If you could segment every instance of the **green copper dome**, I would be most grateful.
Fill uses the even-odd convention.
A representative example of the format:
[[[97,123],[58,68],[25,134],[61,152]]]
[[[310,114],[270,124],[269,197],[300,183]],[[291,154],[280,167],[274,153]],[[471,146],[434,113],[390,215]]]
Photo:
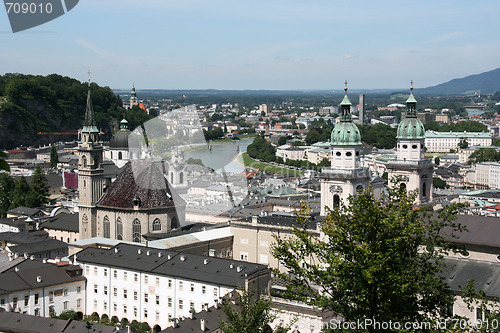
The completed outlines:
[[[358,127],[353,123],[349,121],[342,121],[337,124],[332,131],[331,136],[331,145],[361,145],[361,136]]]
[[[425,139],[425,129],[421,121],[417,118],[416,111],[416,104],[417,102],[413,94],[413,81],[411,87],[411,92],[409,97],[406,102],[408,108],[406,118],[401,121],[398,127],[397,132],[397,139]]]
[[[331,134],[331,145],[361,145],[361,136],[358,128],[352,121],[352,117],[350,111],[351,103],[347,95],[347,82],[346,80],[344,89],[345,91],[345,95],[340,105],[341,109],[340,122],[336,124]]]

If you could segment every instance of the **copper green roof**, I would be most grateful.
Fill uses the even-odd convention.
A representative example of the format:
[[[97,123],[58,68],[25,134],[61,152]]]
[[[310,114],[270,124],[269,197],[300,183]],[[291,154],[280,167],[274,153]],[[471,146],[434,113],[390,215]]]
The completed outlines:
[[[336,125],[332,131],[331,136],[331,145],[361,145],[361,136],[358,127],[354,123],[345,121],[341,121]]]
[[[417,102],[413,94],[413,83],[412,81],[411,91],[410,95],[406,102],[407,106],[406,118],[401,121],[398,127],[397,132],[397,139],[425,139],[425,129],[421,121],[417,118],[416,111],[416,104]]]

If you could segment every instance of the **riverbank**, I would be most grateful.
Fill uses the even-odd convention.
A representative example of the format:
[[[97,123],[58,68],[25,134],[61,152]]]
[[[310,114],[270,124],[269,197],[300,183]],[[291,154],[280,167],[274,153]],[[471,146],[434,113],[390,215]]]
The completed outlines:
[[[236,160],[241,164],[245,165],[247,167],[254,169],[259,169],[271,173],[276,174],[299,175],[303,177],[304,173],[303,171],[286,168],[267,163],[256,160],[251,157],[245,152],[240,154],[239,154]]]

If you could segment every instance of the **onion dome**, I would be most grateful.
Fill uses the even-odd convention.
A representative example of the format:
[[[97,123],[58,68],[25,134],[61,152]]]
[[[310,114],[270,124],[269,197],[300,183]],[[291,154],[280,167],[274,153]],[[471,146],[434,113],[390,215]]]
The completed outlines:
[[[119,149],[128,149],[129,146],[128,139],[131,132],[127,127],[128,127],[128,122],[124,117],[123,119],[120,123],[120,130],[113,135],[111,139],[109,144],[110,148]]]
[[[397,130],[397,139],[425,139],[425,129],[421,121],[417,118],[416,109],[416,104],[417,102],[413,94],[413,82],[412,80],[410,89],[411,91],[410,95],[406,102],[407,106],[407,113],[405,118],[400,123]]]
[[[352,122],[352,118],[350,110],[352,104],[351,103],[347,95],[347,81],[345,81],[345,95],[340,105],[341,109],[340,122],[336,124],[331,134],[331,145],[361,145],[361,136],[358,127]]]

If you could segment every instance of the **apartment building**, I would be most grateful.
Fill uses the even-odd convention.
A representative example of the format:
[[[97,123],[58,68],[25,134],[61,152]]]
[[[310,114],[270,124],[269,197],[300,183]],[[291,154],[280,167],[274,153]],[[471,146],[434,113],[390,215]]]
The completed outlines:
[[[492,137],[490,133],[482,132],[446,132],[426,131],[425,136],[425,146],[428,152],[448,152],[452,149],[457,149],[459,144],[461,140],[465,139],[467,142],[469,147],[480,146],[491,146],[492,142]]]

